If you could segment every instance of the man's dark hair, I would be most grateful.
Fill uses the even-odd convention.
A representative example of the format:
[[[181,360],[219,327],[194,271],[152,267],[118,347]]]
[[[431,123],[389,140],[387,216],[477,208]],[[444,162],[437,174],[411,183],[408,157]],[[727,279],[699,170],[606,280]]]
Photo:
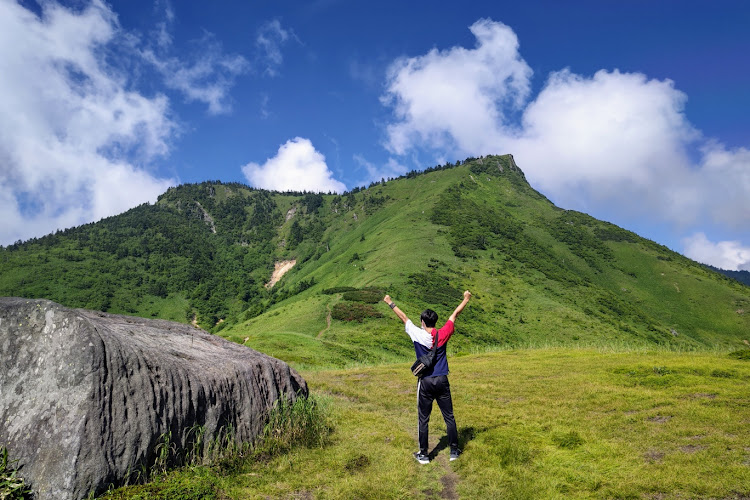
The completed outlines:
[[[435,327],[438,319],[438,316],[436,312],[430,309],[427,309],[422,312],[421,317],[421,321],[424,321],[426,327],[431,328]]]

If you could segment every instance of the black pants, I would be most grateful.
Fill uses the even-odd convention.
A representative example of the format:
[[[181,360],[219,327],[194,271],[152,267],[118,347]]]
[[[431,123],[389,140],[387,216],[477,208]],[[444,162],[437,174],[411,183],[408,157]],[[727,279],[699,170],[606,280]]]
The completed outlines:
[[[441,375],[442,376],[428,377],[419,380],[418,385],[418,435],[420,450],[423,454],[428,454],[428,426],[434,400],[436,400],[446,424],[448,441],[452,450],[458,448],[458,434],[454,416],[449,382],[447,376]]]

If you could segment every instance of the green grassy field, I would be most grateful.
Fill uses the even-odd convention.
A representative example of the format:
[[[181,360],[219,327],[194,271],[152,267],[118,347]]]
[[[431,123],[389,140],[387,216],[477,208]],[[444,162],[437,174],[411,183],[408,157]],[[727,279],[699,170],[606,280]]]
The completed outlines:
[[[334,424],[329,443],[321,447],[301,447],[271,459],[247,464],[230,472],[211,469],[185,469],[169,474],[162,483],[189,498],[189,483],[208,498],[530,498],[736,499],[750,496],[750,400],[747,389],[750,378],[750,362],[722,353],[679,353],[663,351],[612,352],[608,350],[554,348],[546,349],[521,349],[455,357],[450,360],[454,408],[464,455],[449,463],[444,423],[436,406],[433,412],[429,436],[434,458],[430,465],[420,465],[411,457],[416,448],[416,384],[405,363],[338,370],[303,371],[313,393],[327,402]],[[123,489],[109,497],[139,499],[137,488]]]

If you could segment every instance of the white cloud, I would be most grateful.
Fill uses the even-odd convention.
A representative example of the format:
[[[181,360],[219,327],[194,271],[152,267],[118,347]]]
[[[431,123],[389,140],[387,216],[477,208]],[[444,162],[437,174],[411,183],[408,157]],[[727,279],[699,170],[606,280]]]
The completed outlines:
[[[671,81],[647,80],[644,75],[599,71],[591,78],[584,78],[565,70],[551,75],[545,87],[523,113],[523,132],[502,142],[512,149],[533,184],[567,204],[575,204],[575,198],[583,196],[595,203],[613,203],[616,198],[621,203],[638,197],[641,209],[670,205],[664,199],[671,194],[662,190],[670,184],[665,179],[677,179],[690,173],[687,147],[697,136],[682,112],[686,96],[675,89]],[[674,192],[672,204],[681,198]],[[672,215],[685,214],[681,211]]]
[[[249,183],[254,186],[260,188],[279,191],[289,191],[342,192],[346,190],[346,185],[334,179],[325,161],[325,157],[315,149],[309,139],[297,137],[281,145],[275,157],[267,159],[263,165],[251,162],[242,167],[242,171]]]
[[[422,56],[398,59],[391,65],[382,102],[392,108],[393,119],[387,127],[387,150],[399,155],[427,150],[433,157],[512,153],[532,184],[562,206],[596,213],[616,214],[619,223],[646,219],[685,228],[717,223],[735,230],[750,230],[750,150],[743,148],[729,151],[721,144],[703,137],[686,118],[684,108],[687,98],[670,80],[650,80],[643,74],[601,70],[589,78],[564,70],[551,74],[541,92],[527,104],[531,71],[518,52],[519,43],[511,28],[501,23],[482,19],[470,27],[478,42],[475,50],[455,47],[442,51],[434,49]]]
[[[381,101],[392,108],[397,120],[388,126],[386,147],[390,152],[402,155],[417,144],[427,147],[470,151],[474,154],[495,151],[504,133],[503,126],[506,106],[512,109],[520,107],[528,95],[531,70],[518,54],[518,41],[514,32],[506,25],[483,19],[473,24],[470,29],[477,39],[477,48],[469,50],[459,47],[444,51],[432,50],[424,56],[397,59],[388,69],[387,90]]]
[[[697,233],[684,239],[683,243],[685,247],[685,255],[694,260],[717,267],[728,270],[745,270],[750,271],[750,247],[744,246],[738,241],[723,241],[716,243],[710,242],[704,233]]]
[[[83,10],[73,12],[53,2],[43,2],[41,18],[15,2],[0,1],[0,94],[6,97],[0,101],[0,194],[3,222],[0,232],[0,243],[7,243],[115,214],[144,202],[152,201],[175,181],[156,177],[139,166],[169,151],[169,141],[177,129],[170,117],[167,98],[159,95],[149,98],[128,89],[126,76],[118,73],[105,62],[110,45],[119,33],[116,17],[103,2],[95,1]]]
[[[265,66],[264,73],[269,76],[274,77],[279,75],[279,68],[283,62],[283,55],[281,51],[282,46],[286,44],[288,40],[293,39],[299,43],[299,40],[292,30],[283,28],[279,20],[274,20],[264,23],[258,30],[256,40],[256,46],[259,51],[259,56],[260,64]]]
[[[727,150],[725,146],[715,142],[710,142],[703,147],[703,155],[697,185],[710,185],[710,191],[716,196],[716,200],[711,199],[703,200],[706,211],[710,211],[712,219],[720,222],[729,227],[744,230],[750,229],[750,150],[743,148]]]
[[[734,229],[750,229],[750,151],[743,148],[731,151],[715,141],[707,140],[688,121],[684,113],[685,95],[676,89],[671,81],[648,80],[644,75],[599,71],[590,79],[564,71],[552,75],[545,87],[524,112],[522,133],[503,142],[513,152],[532,183],[566,206],[580,208],[584,199],[591,208],[617,213],[625,221],[646,216],[684,228],[716,223]],[[692,148],[700,151],[691,155]]]

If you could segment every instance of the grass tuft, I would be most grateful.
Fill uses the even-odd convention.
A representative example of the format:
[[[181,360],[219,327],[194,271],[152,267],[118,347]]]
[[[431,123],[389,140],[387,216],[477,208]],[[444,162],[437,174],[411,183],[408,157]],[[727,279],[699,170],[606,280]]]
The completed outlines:
[[[553,443],[560,448],[565,449],[573,449],[577,448],[582,445],[584,441],[577,431],[568,431],[570,432],[559,433],[553,434],[552,439]]]
[[[255,455],[261,457],[271,457],[288,451],[294,447],[299,446],[310,448],[321,447],[325,445],[332,431],[332,423],[327,414],[327,407],[313,396],[305,398],[297,398],[294,402],[290,402],[286,397],[279,398],[270,410],[268,420],[259,443],[255,446]]]
[[[9,460],[9,454],[7,448],[3,446],[0,449],[0,499],[5,500],[18,500],[30,498],[31,491],[25,483],[25,480],[17,475],[18,470],[15,466],[18,460]]]

